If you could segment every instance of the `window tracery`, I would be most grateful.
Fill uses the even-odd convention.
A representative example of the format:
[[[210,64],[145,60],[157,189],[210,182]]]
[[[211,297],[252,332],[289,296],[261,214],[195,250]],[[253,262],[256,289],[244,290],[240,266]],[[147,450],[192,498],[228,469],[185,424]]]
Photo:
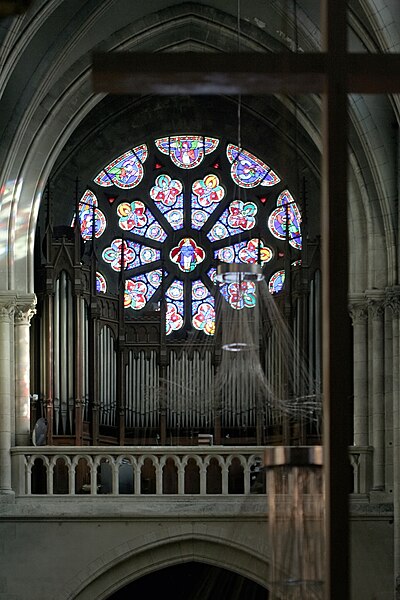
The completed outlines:
[[[252,153],[228,142],[222,155],[223,142],[215,137],[187,134],[167,136],[135,146],[108,163],[94,179],[95,191],[87,188],[79,203],[79,218],[82,238],[86,241],[92,239],[94,219],[96,243],[100,247],[101,265],[96,277],[96,288],[99,293],[109,293],[111,278],[120,273],[123,262],[124,290],[124,307],[137,312],[149,306],[160,306],[161,297],[165,298],[167,335],[192,327],[209,336],[215,331],[215,297],[218,292],[214,283],[217,262],[259,264],[268,269],[268,286],[271,294],[277,294],[284,288],[285,272],[282,268],[283,246],[290,244],[295,254],[301,250],[301,214],[295,199],[272,168]],[[251,281],[221,286],[219,290],[225,300],[238,310],[253,308],[257,300]],[[101,199],[101,188],[122,188],[126,194],[116,202],[108,202],[105,193],[104,208]],[[108,230],[108,241],[98,239]],[[299,254],[290,259],[300,260]],[[262,187],[262,196],[257,194]]]

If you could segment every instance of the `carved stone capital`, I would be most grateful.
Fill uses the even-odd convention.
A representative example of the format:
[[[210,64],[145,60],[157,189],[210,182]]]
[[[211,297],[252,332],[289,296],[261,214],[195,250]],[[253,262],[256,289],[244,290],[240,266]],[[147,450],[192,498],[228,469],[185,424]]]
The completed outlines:
[[[14,317],[16,325],[29,325],[32,318],[36,312],[35,304],[30,304],[23,306],[19,305],[15,308],[15,312]]]
[[[385,300],[378,300],[369,298],[368,300],[368,304],[369,314],[370,314],[372,319],[375,320],[382,320],[385,312],[385,307],[386,303]]]
[[[18,294],[16,300],[14,319],[16,325],[29,325],[32,318],[36,312],[36,298],[35,294],[26,294],[24,295]]]
[[[353,303],[349,304],[349,313],[352,320],[353,325],[362,323],[367,322],[368,316],[368,305],[366,301],[361,302]]]
[[[386,306],[386,295],[384,291],[376,289],[373,289],[366,291],[367,300],[370,317],[371,315],[372,320],[381,320],[383,319]]]
[[[386,304],[388,308],[390,308],[394,317],[399,317],[400,313],[400,289],[399,285],[394,287],[387,290],[386,299]]]
[[[15,308],[14,302],[12,301],[7,301],[5,302],[0,300],[0,322],[4,322],[2,323],[8,322],[8,323],[12,322],[14,314]]]

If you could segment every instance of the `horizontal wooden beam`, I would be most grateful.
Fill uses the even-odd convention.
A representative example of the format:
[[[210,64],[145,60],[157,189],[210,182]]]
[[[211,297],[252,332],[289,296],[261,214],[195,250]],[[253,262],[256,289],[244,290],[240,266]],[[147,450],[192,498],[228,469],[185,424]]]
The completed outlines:
[[[153,54],[116,52],[112,53],[95,54],[93,60],[93,88],[95,92],[101,93],[142,95],[146,94],[167,95],[203,95],[236,94],[266,95],[276,93],[320,93],[324,90],[327,68],[328,55],[324,53],[282,53],[278,54],[244,53],[231,54],[217,53],[154,53]],[[347,73],[347,89],[349,93],[391,93],[400,92],[400,54],[355,54],[349,53],[346,61]]]

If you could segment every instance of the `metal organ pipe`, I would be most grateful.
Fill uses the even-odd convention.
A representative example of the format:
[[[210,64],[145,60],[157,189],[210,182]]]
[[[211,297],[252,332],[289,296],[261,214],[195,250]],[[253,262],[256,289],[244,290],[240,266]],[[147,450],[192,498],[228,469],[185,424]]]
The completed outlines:
[[[66,433],[67,409],[67,395],[68,391],[67,384],[67,376],[66,378],[68,360],[67,355],[68,350],[67,337],[67,294],[66,273],[62,272],[60,275],[60,335],[59,339],[60,349],[60,371],[59,375],[60,379],[60,392],[61,414],[63,433]]]
[[[117,417],[116,413],[117,401],[117,383],[116,379],[117,369],[117,355],[115,347],[114,340],[110,335],[110,346],[112,354],[112,388],[111,392],[113,401],[112,406],[112,411],[113,425],[115,426]]]
[[[72,296],[71,281],[67,276],[66,278],[66,293],[67,315],[67,339],[68,355],[67,359],[68,363],[67,378],[67,407],[69,419],[69,424],[67,421],[68,433],[73,434],[74,422],[74,381],[75,352],[80,352],[80,340],[74,340],[74,300]],[[75,377],[81,378],[81,372],[77,369]],[[76,314],[76,319],[80,318],[80,314]],[[81,387],[79,384],[77,388]]]
[[[89,329],[88,308],[86,302],[82,300],[83,313],[84,333],[84,349],[83,353],[84,361],[83,369],[84,373],[84,389],[83,393],[85,410],[84,411],[84,419],[89,421]]]
[[[55,287],[53,317],[54,318],[53,325],[53,341],[54,363],[54,376],[53,380],[54,398],[53,402],[54,410],[54,432],[57,436],[59,432],[60,393],[60,357],[59,353],[60,347],[60,278],[58,278]]]
[[[116,424],[116,354],[114,346],[114,340],[112,336],[111,330],[108,326],[104,326],[101,331],[100,336],[100,414],[100,425],[113,426]]]

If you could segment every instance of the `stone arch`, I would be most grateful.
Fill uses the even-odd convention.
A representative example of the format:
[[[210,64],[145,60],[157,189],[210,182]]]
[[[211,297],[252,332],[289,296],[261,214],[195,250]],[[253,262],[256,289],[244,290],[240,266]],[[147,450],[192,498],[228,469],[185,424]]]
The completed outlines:
[[[85,570],[76,577],[70,587],[62,597],[62,600],[106,600],[110,595],[133,581],[160,569],[187,562],[201,562],[232,571],[266,588],[268,576],[269,560],[259,551],[249,545],[247,540],[233,542],[219,538],[211,534],[179,535],[159,540],[155,543],[148,543],[143,539],[134,539],[129,543],[114,549],[91,564],[85,566]]]
[[[90,88],[90,52],[100,44],[105,49],[158,50],[183,48],[217,50],[234,50],[236,41],[235,14],[189,2],[172,5],[157,12],[157,7],[145,9],[127,24],[122,6],[117,15],[109,1],[94,9],[87,2],[84,7],[76,0],[67,3],[54,1],[46,3],[46,9],[33,14],[20,41],[9,45],[14,49],[4,56],[4,75],[0,82],[6,100],[4,114],[5,123],[0,162],[4,165],[2,176],[3,188],[0,243],[7,245],[7,251],[2,254],[0,268],[5,277],[7,288],[33,292],[33,248],[37,214],[45,183],[62,148],[85,116],[98,104],[103,96],[93,94]],[[370,195],[377,195],[376,209],[368,220],[368,239],[378,243],[380,262],[375,257],[374,273],[379,273],[379,282],[370,277],[366,284],[361,283],[357,288],[390,286],[395,279],[396,263],[393,240],[395,224],[390,222],[385,199],[391,196],[381,181],[377,181],[371,176],[375,171],[374,146],[363,148],[360,144],[361,166],[365,171],[363,181],[367,183],[353,199],[365,208],[360,212],[364,221]],[[242,23],[242,50],[274,51],[291,44],[287,38],[275,39],[269,35],[262,21],[255,19]],[[299,11],[299,32],[303,45],[315,46],[319,30]],[[48,34],[47,68],[40,60],[44,49],[37,46],[37,35]],[[114,16],[106,39],[99,23],[108,9]],[[364,246],[365,230],[358,236],[353,254],[365,257]],[[379,43],[386,48],[398,46],[398,33],[391,28],[391,45],[383,37]],[[318,146],[319,133],[310,123],[301,125]],[[369,109],[363,113],[363,122],[374,121],[374,109]],[[55,20],[61,23],[68,22],[68,27],[57,33],[53,27]],[[377,19],[377,12],[369,1],[371,22]],[[303,109],[298,111],[297,117],[304,120],[310,111]],[[270,20],[279,19],[272,5],[268,16]],[[149,36],[149,15],[146,10],[153,10],[151,32]],[[17,107],[10,101],[12,92],[19,97]],[[28,63],[36,66],[28,74],[25,69]],[[357,134],[359,140],[369,133],[363,130]],[[19,31],[16,27],[9,35],[17,38]],[[379,253],[368,247],[369,257]],[[363,155],[368,157],[367,164],[363,167]],[[386,12],[380,10],[379,19],[383,19]],[[54,66],[48,70],[49,62]],[[25,60],[28,52],[30,61]]]

